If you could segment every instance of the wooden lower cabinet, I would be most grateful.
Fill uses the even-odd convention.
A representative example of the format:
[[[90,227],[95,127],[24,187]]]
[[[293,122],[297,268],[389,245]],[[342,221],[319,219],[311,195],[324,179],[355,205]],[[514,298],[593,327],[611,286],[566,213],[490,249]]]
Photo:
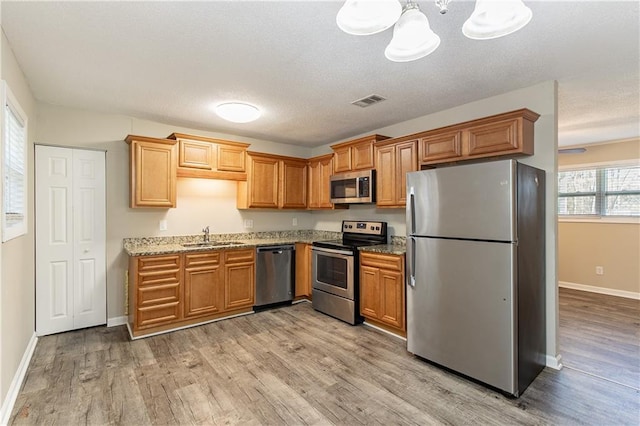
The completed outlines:
[[[225,298],[225,310],[230,310],[242,308],[250,308],[254,305],[255,297],[255,249],[242,249],[242,250],[225,251],[225,266]]]
[[[312,292],[311,268],[312,254],[312,245],[304,243],[296,243],[295,246],[295,280],[295,298],[311,298]]]
[[[183,255],[185,259],[184,278],[184,317],[187,318],[197,317],[219,312],[223,309],[224,291],[223,277],[221,271],[221,265],[220,252],[208,252],[206,253],[191,253]]]
[[[404,255],[382,254],[378,253],[360,252],[360,314],[369,322],[401,336],[406,336],[406,318],[404,275]]]
[[[134,338],[234,315],[253,311],[255,280],[255,249],[222,250],[151,256],[130,257],[128,293],[129,297],[129,326],[131,334]]]

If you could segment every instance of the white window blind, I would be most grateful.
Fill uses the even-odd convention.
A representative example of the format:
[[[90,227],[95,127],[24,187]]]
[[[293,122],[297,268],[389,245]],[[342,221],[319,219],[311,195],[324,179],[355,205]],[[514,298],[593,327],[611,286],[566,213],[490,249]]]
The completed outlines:
[[[607,167],[577,169],[558,172],[558,214],[569,216],[611,216],[634,217],[640,216],[640,166],[605,166]]]
[[[3,82],[2,173],[3,177],[2,224],[2,241],[4,242],[26,233],[27,229],[27,158],[26,153],[27,139],[26,134],[27,118],[5,83]]]

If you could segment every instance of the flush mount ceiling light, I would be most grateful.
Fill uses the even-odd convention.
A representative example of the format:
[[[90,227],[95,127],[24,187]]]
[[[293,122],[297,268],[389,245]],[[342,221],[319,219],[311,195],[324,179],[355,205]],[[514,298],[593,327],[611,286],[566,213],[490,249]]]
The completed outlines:
[[[226,120],[236,123],[245,123],[253,121],[260,117],[261,113],[257,107],[246,103],[238,102],[228,102],[220,104],[215,107],[215,111],[217,115]]]
[[[399,0],[347,0],[338,13],[336,20],[339,28],[351,35],[368,35],[380,32],[395,24],[392,39],[385,51],[386,58],[395,62],[406,62],[422,58],[436,50],[440,43],[440,39],[431,29],[427,18],[413,0],[407,0],[406,5],[402,8]],[[524,27],[532,18],[532,11],[520,0],[476,0],[475,8],[470,18],[464,23],[462,33],[469,38],[481,40],[501,37],[512,33]],[[434,0],[441,14],[447,13],[450,0]]]

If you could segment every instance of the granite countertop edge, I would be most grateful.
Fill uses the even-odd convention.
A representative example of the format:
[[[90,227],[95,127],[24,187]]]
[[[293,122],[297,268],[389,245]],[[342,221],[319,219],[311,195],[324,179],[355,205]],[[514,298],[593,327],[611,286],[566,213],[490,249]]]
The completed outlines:
[[[359,251],[363,252],[378,253],[385,254],[402,255],[406,254],[406,246],[399,244],[383,244],[379,245],[359,247]]]

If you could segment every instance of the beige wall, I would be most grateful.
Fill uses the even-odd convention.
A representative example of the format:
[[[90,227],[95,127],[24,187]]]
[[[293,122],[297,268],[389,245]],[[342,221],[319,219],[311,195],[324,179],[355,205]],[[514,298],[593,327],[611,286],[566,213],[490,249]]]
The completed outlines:
[[[585,285],[626,292],[640,293],[640,224],[606,223],[583,223],[559,222],[559,281],[564,282]],[[604,275],[596,275],[595,266],[602,266],[604,270]]]
[[[2,244],[0,255],[0,346],[2,353],[0,368],[0,401],[4,401],[29,341],[34,333],[35,316],[34,293],[34,266],[33,163],[33,149],[28,149],[28,233]],[[31,143],[34,139],[36,124],[36,104],[20,68],[3,33],[2,38],[2,52],[1,74],[29,119],[27,131],[28,139]]]
[[[606,292],[610,291],[615,294],[622,292],[640,293],[640,223],[605,223],[596,220],[589,222],[574,222],[561,220],[559,224],[559,281],[575,284],[597,287]],[[559,155],[559,167],[571,167],[589,164],[597,164],[634,161],[640,161],[640,138],[628,140],[610,142],[594,145],[588,145],[584,153]],[[595,266],[603,266],[604,275],[596,275]]]

